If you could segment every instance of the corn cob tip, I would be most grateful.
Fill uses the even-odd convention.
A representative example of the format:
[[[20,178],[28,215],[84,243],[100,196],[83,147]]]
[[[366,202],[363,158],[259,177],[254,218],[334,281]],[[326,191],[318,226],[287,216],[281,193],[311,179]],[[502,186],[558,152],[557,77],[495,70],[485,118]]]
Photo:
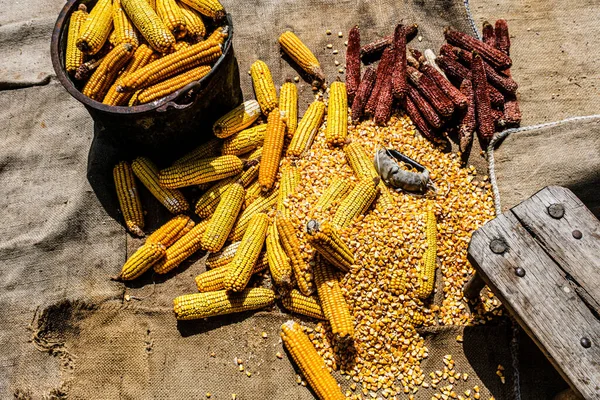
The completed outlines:
[[[79,4],[78,8],[78,12],[79,11],[87,12],[87,8],[85,4]]]
[[[373,180],[374,184],[377,185],[378,185],[381,180],[380,177],[374,177]]]

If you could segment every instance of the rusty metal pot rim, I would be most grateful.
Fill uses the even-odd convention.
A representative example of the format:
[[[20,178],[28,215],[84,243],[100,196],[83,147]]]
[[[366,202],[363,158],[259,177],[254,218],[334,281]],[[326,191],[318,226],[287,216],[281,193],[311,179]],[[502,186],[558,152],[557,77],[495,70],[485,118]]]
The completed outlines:
[[[161,112],[166,110],[170,107],[179,109],[186,108],[191,104],[184,105],[180,105],[174,102],[181,98],[193,89],[201,89],[203,85],[212,78],[221,64],[232,45],[233,27],[231,15],[227,14],[226,19],[228,30],[228,36],[223,46],[222,54],[217,60],[208,74],[200,80],[191,83],[169,95],[151,103],[134,106],[112,106],[101,103],[86,96],[77,89],[65,70],[64,66],[61,62],[60,52],[65,49],[61,49],[61,36],[66,28],[70,15],[75,8],[76,3],[78,3],[82,0],[68,0],[60,12],[54,27],[51,40],[51,57],[54,70],[58,79],[66,90],[76,99],[85,105],[100,111],[113,114],[126,115],[141,114],[153,111]]]

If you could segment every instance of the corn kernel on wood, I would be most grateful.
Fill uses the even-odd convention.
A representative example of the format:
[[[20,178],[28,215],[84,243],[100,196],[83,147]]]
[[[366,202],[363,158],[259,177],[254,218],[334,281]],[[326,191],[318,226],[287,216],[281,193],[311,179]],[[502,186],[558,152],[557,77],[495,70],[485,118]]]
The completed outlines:
[[[292,138],[295,134],[298,122],[298,94],[296,85],[289,79],[280,87],[279,109],[286,121],[286,138]]]
[[[235,134],[245,129],[255,122],[261,114],[260,104],[255,100],[248,100],[232,110],[217,120],[213,126],[213,133],[219,138],[226,138]]]
[[[243,203],[245,190],[242,185],[238,183],[233,183],[223,195],[215,212],[212,216],[209,224],[203,236],[202,243],[203,247],[208,251],[213,252],[219,251],[224,245],[235,223]]]
[[[147,0],[121,0],[121,5],[127,15],[131,20],[134,25],[152,48],[159,52],[164,53],[176,42],[175,38],[159,17],[155,12],[156,6],[155,0],[152,0],[155,6],[154,8],[149,4]]]
[[[328,107],[326,130],[325,134],[327,143],[333,146],[341,146],[346,142],[348,126],[348,105],[347,100],[346,87],[344,83],[337,81],[330,84],[330,93]]]
[[[239,156],[249,152],[263,145],[267,124],[261,124],[241,131],[227,138],[223,143],[221,154],[225,155],[229,154]]]
[[[197,319],[240,312],[262,308],[273,304],[275,295],[272,290],[263,288],[250,288],[238,293],[229,293],[224,290],[204,293],[197,293],[180,296],[174,299],[174,311],[178,320],[186,320]]]
[[[158,176],[158,169],[154,163],[145,157],[137,157],[132,163],[132,168],[135,174],[142,183],[162,205],[166,207],[172,214],[178,214],[186,211],[189,209],[189,205],[186,199],[178,190],[172,189],[166,189],[159,185]]]
[[[296,289],[293,289],[290,293],[282,298],[282,305],[290,312],[308,316],[315,319],[326,320],[321,307],[318,297],[314,295],[306,296],[301,293]]]
[[[292,31],[286,31],[280,35],[279,40],[280,45],[287,55],[305,71],[310,75],[315,77],[318,81],[323,82],[325,81],[325,77],[319,62],[312,52],[308,48]]]
[[[144,216],[136,183],[134,178],[133,171],[130,164],[124,161],[117,164],[113,169],[113,177],[120,206],[127,229],[136,236],[144,236],[143,227],[144,229]]]
[[[91,10],[88,17],[81,28],[79,36],[76,42],[77,46],[83,53],[93,55],[100,51],[108,38],[113,25],[112,16],[112,0],[99,0]]]
[[[67,36],[67,46],[65,56],[65,69],[69,74],[73,75],[77,69],[84,62],[84,53],[77,47],[76,43],[80,33],[80,31],[88,16],[86,5],[80,4],[77,11],[72,13],[69,20],[69,26]]]
[[[274,185],[282,154],[286,125],[278,108],[276,108],[268,115],[267,126],[263,147],[263,154],[260,162],[259,179],[261,190],[265,192],[270,190]]]
[[[260,106],[261,110],[264,115],[268,115],[273,109],[277,108],[278,104],[278,98],[277,93],[270,70],[266,63],[260,60],[256,60],[251,66],[250,71],[252,79],[255,96]]]
[[[161,170],[159,176],[159,182],[163,187],[171,189],[201,184],[220,180],[240,173],[243,169],[243,163],[238,157],[231,155],[223,155],[225,156],[212,157],[184,163],[176,164],[168,168]]]
[[[325,113],[325,105],[322,101],[316,100],[310,104],[298,125],[296,132],[293,136],[291,141],[287,149],[287,155],[293,157],[299,157],[310,148],[315,138],[319,128],[323,122]]]

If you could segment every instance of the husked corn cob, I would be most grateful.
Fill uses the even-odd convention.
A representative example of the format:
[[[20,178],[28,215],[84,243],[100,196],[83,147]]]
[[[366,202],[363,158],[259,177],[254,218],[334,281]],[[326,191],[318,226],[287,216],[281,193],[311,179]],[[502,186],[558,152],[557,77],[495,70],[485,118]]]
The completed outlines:
[[[295,133],[298,121],[298,109],[297,105],[298,99],[298,94],[296,85],[289,79],[281,86],[280,92],[279,105],[279,109],[282,113],[287,125],[286,136],[291,139]]]
[[[219,155],[221,147],[222,142],[218,139],[212,139],[207,142],[200,145],[190,152],[175,161],[172,165],[184,164],[202,159],[213,157]]]
[[[208,251],[213,252],[219,251],[223,246],[235,223],[244,199],[244,189],[242,185],[238,183],[233,183],[222,196],[218,206],[211,218],[202,240],[203,247]]]
[[[80,31],[88,16],[86,5],[80,4],[77,11],[73,12],[70,17],[67,38],[67,46],[65,56],[65,69],[70,74],[74,74],[79,66],[83,64],[84,56],[83,52],[77,47],[76,43],[80,33]]]
[[[353,253],[343,241],[336,230],[327,222],[320,223],[315,220],[310,220],[307,224],[308,243],[326,260],[334,266],[344,272],[348,272],[350,268],[354,263],[354,257]]]
[[[168,221],[151,234],[146,240],[146,243],[159,243],[168,248],[174,243],[190,231],[195,225],[194,221],[185,215],[177,215]]]
[[[347,134],[348,108],[346,90],[345,84],[337,80],[330,85],[330,91],[328,107],[328,117],[325,134],[326,140],[329,145],[337,146],[341,146],[346,142]]]
[[[299,324],[291,320],[282,325],[281,338],[286,348],[320,400],[341,400],[346,399],[336,381],[329,372],[322,357],[318,353],[308,337],[302,330]]]
[[[240,292],[246,287],[251,277],[253,268],[257,261],[264,244],[270,220],[267,215],[263,213],[258,213],[251,218],[249,225],[241,241],[241,243],[229,267],[225,280],[225,289],[236,292]]]
[[[250,71],[252,79],[255,95],[256,98],[264,115],[268,115],[273,109],[277,108],[278,102],[277,92],[274,84],[270,70],[266,63],[260,60],[256,60],[251,66]]]
[[[348,97],[348,102],[352,104],[354,98],[359,86],[361,78],[360,41],[360,32],[358,26],[353,26],[349,32],[346,53],[346,82]]]
[[[114,29],[115,41],[114,45],[122,43],[129,43],[136,48],[139,44],[138,34],[129,18],[125,13],[121,6],[121,0],[114,0],[113,3],[113,15],[112,13]]]
[[[285,308],[291,312],[311,317],[317,319],[325,320],[326,319],[323,313],[319,300],[316,295],[306,296],[300,293],[297,289],[293,289],[288,295],[282,298],[282,303]]]
[[[246,129],[226,139],[223,143],[221,153],[224,155],[236,155],[238,156],[249,152],[263,145],[267,124],[261,124],[256,126]]]
[[[268,258],[268,262],[271,275],[276,286],[283,292],[288,292],[292,285],[292,275],[293,273],[289,259],[281,245],[275,221],[269,226],[266,239],[266,253]]]
[[[435,272],[437,264],[437,223],[435,213],[431,210],[427,212],[426,225],[426,232],[427,248],[424,253],[419,274],[419,286],[416,291],[416,295],[421,299],[424,299],[430,296],[433,291],[435,282]]]
[[[258,180],[254,180],[248,187],[246,191],[244,202],[244,208],[248,208],[261,194],[262,192]]]
[[[221,267],[226,265],[230,263],[240,245],[241,241],[240,241],[229,244],[223,247],[220,251],[209,254],[206,261],[206,265],[207,269],[213,269]]]
[[[113,176],[121,211],[128,230],[132,233],[138,236],[144,236],[143,227],[144,229],[144,217],[139,195],[133,174],[133,171],[129,163],[122,161],[113,168]]]
[[[179,51],[184,49],[188,49],[191,45],[190,43],[184,41],[180,41],[173,44],[172,48],[172,52]]]
[[[164,246],[159,243],[147,243],[142,246],[127,260],[122,269],[118,279],[123,280],[132,280],[137,278],[149,269],[155,264],[163,258],[166,252]]]
[[[406,291],[407,282],[406,271],[402,270],[397,270],[392,273],[389,284],[388,289],[389,292],[395,295],[400,295],[405,293]]]
[[[115,46],[118,44],[117,34],[115,30],[113,29],[110,34],[108,38],[108,43],[109,41],[110,45]]]
[[[124,105],[129,100],[133,93],[119,93],[116,89],[120,84],[120,80],[125,76],[134,71],[144,66],[153,60],[157,56],[151,48],[145,44],[141,44],[135,51],[132,57],[126,67],[121,74],[111,86],[108,91],[103,100],[103,103],[108,105],[119,106]]]
[[[224,18],[226,14],[224,9],[218,0],[182,0],[183,2],[199,12],[204,15],[218,21]]]
[[[225,285],[226,277],[231,266],[231,264],[226,264],[226,265],[209,270],[196,276],[195,281],[199,292],[211,292],[225,289]],[[266,269],[268,264],[264,260],[265,256],[262,252],[252,269],[251,276]]]
[[[274,185],[282,154],[286,126],[284,121],[278,108],[276,108],[268,115],[267,126],[263,147],[263,154],[260,162],[259,181],[262,191],[269,191]]]
[[[340,229],[346,227],[351,223],[354,218],[366,212],[377,196],[379,187],[378,189],[379,178],[361,180],[341,203],[335,214],[332,223]]]
[[[187,32],[186,29],[186,24],[184,16],[175,0],[156,0],[156,11],[158,16],[177,39],[185,36]]]
[[[189,204],[183,195],[177,190],[164,188],[158,184],[158,170],[155,164],[145,157],[137,157],[132,163],[132,168],[135,174],[142,183],[160,203],[164,205],[171,213],[176,214],[187,211],[189,208]]]
[[[249,225],[251,219],[254,215],[259,213],[268,212],[276,203],[278,192],[279,191],[275,190],[271,193],[262,193],[247,207],[246,207],[233,227],[229,236],[229,241],[237,241],[242,239]]]
[[[195,185],[214,181],[226,178],[237,174],[241,172],[243,168],[243,163],[238,157],[231,155],[223,155],[225,156],[213,157],[174,165],[168,168],[161,170],[159,176],[159,181],[161,185],[167,188],[176,188]]]
[[[156,264],[154,266],[154,271],[159,274],[165,274],[175,268],[186,259],[201,249],[201,240],[208,224],[209,220],[204,220],[196,225],[166,249],[165,257]]]
[[[206,65],[202,65],[178,75],[141,90],[137,96],[137,103],[140,104],[148,103],[162,98],[173,93],[178,90],[193,82],[201,79],[207,75],[211,71],[211,67]]]
[[[205,37],[206,33],[206,28],[204,23],[201,17],[197,13],[197,12],[184,3],[180,2],[176,4],[178,5],[184,18],[186,26],[187,35],[193,42],[197,42],[201,40]]]
[[[197,319],[240,312],[262,308],[267,306],[273,304],[275,295],[272,290],[264,288],[250,288],[238,293],[229,293],[224,290],[204,293],[197,293],[180,296],[174,299],[174,311],[178,320],[188,320]]]
[[[277,210],[279,214],[285,217],[289,217],[288,202],[287,197],[294,193],[297,186],[301,178],[299,170],[295,165],[290,164],[282,167],[277,204]]]
[[[232,110],[217,120],[213,126],[213,133],[219,138],[226,138],[239,132],[248,127],[257,120],[261,113],[259,103],[255,100],[248,100]]]
[[[150,6],[153,11],[156,11],[156,0],[146,0],[147,2]]]
[[[147,0],[121,0],[121,4],[127,15],[151,47],[157,51],[162,53],[167,52],[170,47],[175,43],[175,38],[156,13],[154,8],[149,4]]]
[[[253,160],[260,161],[262,154],[263,148],[261,147],[263,146],[259,147],[253,151],[240,155],[240,159],[241,158],[248,160]]]
[[[198,200],[195,207],[196,214],[203,218],[211,216],[215,211],[220,201],[222,196],[231,185],[237,181],[239,175],[234,177],[228,178],[217,182],[206,191]]]
[[[319,62],[315,56],[301,40],[292,31],[286,31],[280,35],[279,42],[282,48],[288,56],[306,72],[321,82],[325,82],[325,77]]]
[[[101,49],[108,38],[113,24],[112,17],[112,0],[99,0],[92,9],[80,30],[78,38],[76,42],[77,46],[83,53],[92,55],[97,53]]]
[[[332,205],[341,203],[344,199],[351,191],[353,188],[353,184],[347,180],[342,178],[334,178],[332,182],[328,187],[323,193],[315,205],[314,210],[325,210]]]
[[[417,310],[408,310],[410,311],[406,314],[406,318],[407,322],[411,324],[415,328],[419,327],[423,325],[425,321],[425,318],[422,312]]]
[[[352,340],[354,333],[354,321],[343,295],[340,285],[338,275],[332,266],[317,256],[314,268],[314,276],[320,302],[325,316],[331,325],[332,332],[339,340]]]
[[[124,43],[117,46],[109,52],[92,75],[84,87],[82,91],[83,94],[95,100],[99,101],[103,100],[108,90],[116,78],[119,71],[131,57],[134,49],[132,45],[128,43]]]
[[[296,132],[293,136],[287,150],[287,156],[299,157],[310,148],[323,121],[325,113],[325,105],[322,101],[316,100],[310,104],[304,115],[298,125]]]
[[[290,261],[300,292],[305,295],[311,295],[314,291],[314,285],[312,272],[309,263],[305,262],[302,256],[300,248],[300,244],[293,225],[289,219],[281,217],[277,217],[275,220],[281,244]]]
[[[103,60],[105,56],[101,57],[97,56],[89,60],[80,65],[77,69],[74,76],[75,80],[82,81],[88,79],[95,69],[100,65]]]

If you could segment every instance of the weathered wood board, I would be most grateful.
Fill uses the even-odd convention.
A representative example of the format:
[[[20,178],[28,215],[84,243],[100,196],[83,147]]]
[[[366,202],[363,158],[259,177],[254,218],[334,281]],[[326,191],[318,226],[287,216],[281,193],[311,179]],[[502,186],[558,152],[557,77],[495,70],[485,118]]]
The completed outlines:
[[[488,223],[474,233],[469,248],[469,259],[483,280],[500,299],[575,391],[586,399],[600,399],[600,324],[598,304],[600,300],[600,223],[572,192],[562,187],[547,187],[532,197]],[[553,204],[561,204],[553,210],[554,217],[549,214],[548,207]]]

